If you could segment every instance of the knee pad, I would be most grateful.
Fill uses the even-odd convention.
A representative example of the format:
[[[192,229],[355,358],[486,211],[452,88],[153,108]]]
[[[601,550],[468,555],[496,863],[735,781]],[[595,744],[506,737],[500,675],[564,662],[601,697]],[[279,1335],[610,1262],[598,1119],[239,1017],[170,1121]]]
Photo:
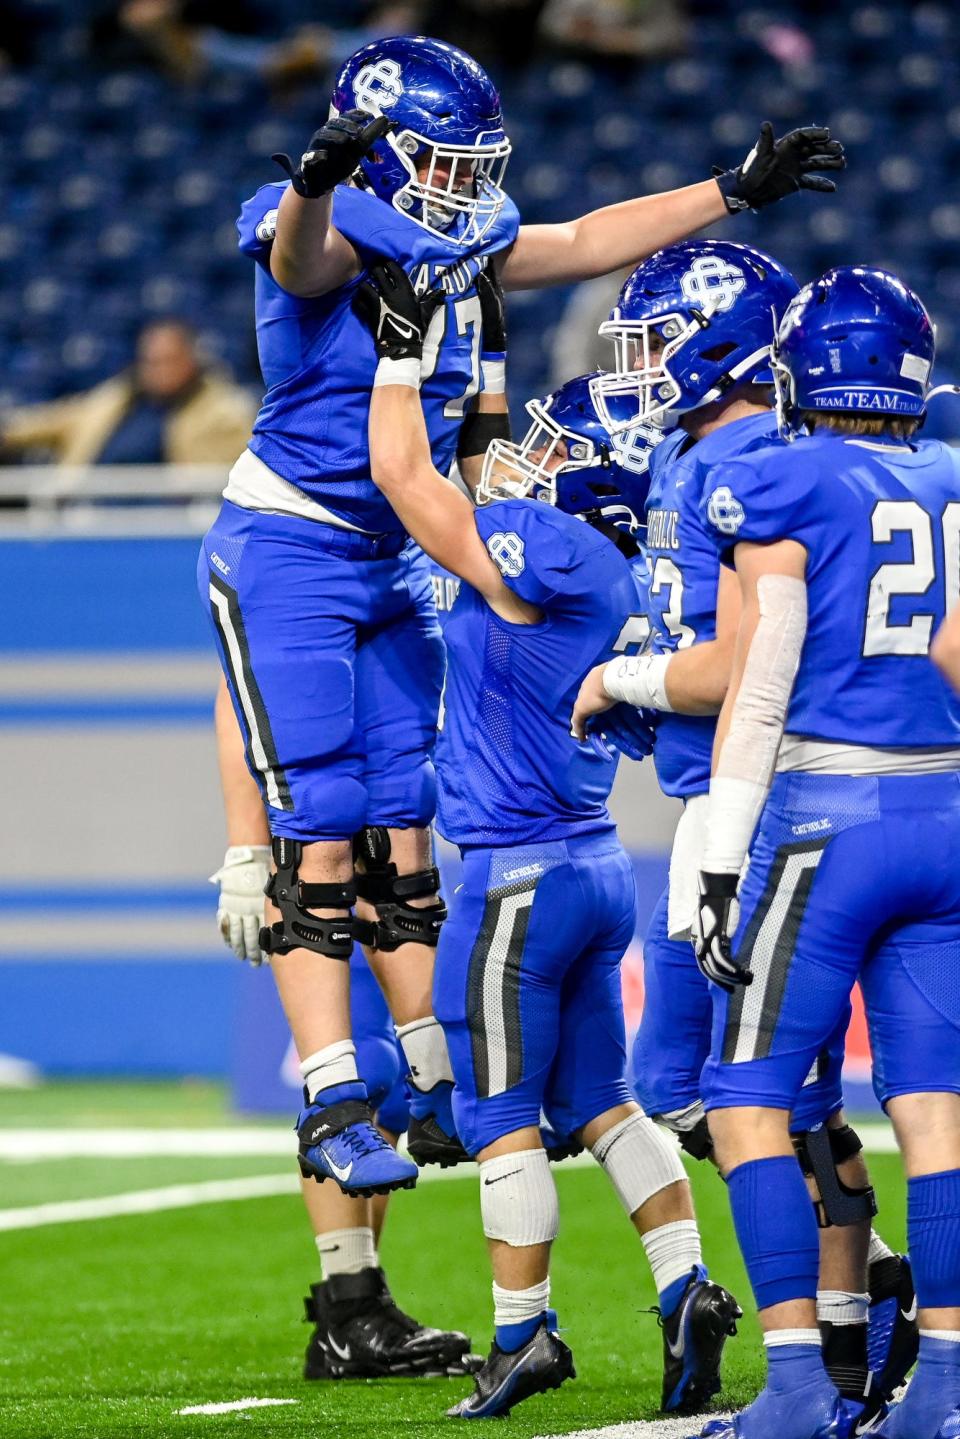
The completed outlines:
[[[678,1110],[653,1116],[657,1123],[666,1128],[675,1135],[682,1149],[693,1158],[698,1160],[712,1160],[714,1156],[714,1147],[706,1115],[701,1100],[682,1110]]]
[[[265,893],[281,912],[281,920],[260,930],[259,947],[267,954],[285,954],[296,948],[305,948],[329,957],[349,962],[354,946],[356,921],[352,914],[321,919],[308,912],[312,908],[342,908],[349,911],[356,900],[356,890],[352,881],[346,884],[302,882],[298,876],[303,847],[301,842],[281,837],[272,840],[272,853],[276,869],[268,881]]]
[[[616,1123],[590,1147],[594,1157],[607,1173],[628,1216],[632,1215],[657,1193],[672,1184],[686,1180],[687,1176],[675,1146],[650,1118],[639,1111]]]
[[[804,1176],[815,1179],[821,1197],[813,1202],[819,1228],[848,1226],[871,1220],[878,1212],[875,1192],[871,1184],[857,1190],[845,1184],[839,1176],[838,1166],[857,1156],[863,1147],[858,1135],[849,1124],[831,1130],[826,1125],[791,1137]]]
[[[388,830],[382,826],[368,826],[361,830],[354,838],[354,859],[363,863],[363,870],[356,875],[356,893],[376,909],[377,922],[357,921],[357,936],[362,943],[389,953],[408,941],[436,947],[442,925],[447,916],[446,906],[439,895],[440,877],[436,867],[401,876],[390,859],[391,847]],[[436,897],[436,904],[423,908],[415,907],[409,900]]]
[[[533,1149],[499,1156],[480,1163],[481,1211],[485,1236],[517,1248],[553,1241],[559,1232],[559,1209],[556,1189],[545,1150]]]

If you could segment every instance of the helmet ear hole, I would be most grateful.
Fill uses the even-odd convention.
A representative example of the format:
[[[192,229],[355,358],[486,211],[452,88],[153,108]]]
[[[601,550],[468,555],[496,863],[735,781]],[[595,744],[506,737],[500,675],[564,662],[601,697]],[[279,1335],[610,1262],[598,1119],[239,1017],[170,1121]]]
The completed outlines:
[[[714,346],[701,352],[703,358],[710,362],[720,362],[737,349],[737,345],[733,342],[726,342]]]

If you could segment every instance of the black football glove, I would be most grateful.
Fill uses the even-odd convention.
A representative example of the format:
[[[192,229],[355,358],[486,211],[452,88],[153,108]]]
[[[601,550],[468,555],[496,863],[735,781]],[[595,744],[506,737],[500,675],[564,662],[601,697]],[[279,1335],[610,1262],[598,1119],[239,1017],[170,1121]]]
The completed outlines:
[[[745,209],[758,210],[802,189],[827,193],[836,191],[836,182],[818,171],[838,171],[845,168],[846,162],[842,143],[831,139],[827,127],[805,127],[793,130],[778,140],[769,121],[761,125],[759,138],[748,156],[736,170],[713,172],[730,213]]]
[[[504,360],[507,348],[507,338],[503,290],[491,256],[486,267],[477,277],[476,287],[481,309],[482,340],[481,353],[484,360]]]
[[[386,117],[373,117],[358,108],[330,118],[312,137],[309,148],[301,157],[299,166],[295,168],[292,159],[284,153],[273,154],[270,158],[286,171],[296,192],[304,198],[319,198],[331,192],[336,185],[349,179],[357,169],[360,161],[373,145],[392,125]]]
[[[693,941],[698,967],[705,977],[729,993],[733,993],[737,987],[752,984],[753,972],[737,964],[731,954],[731,939],[736,930],[739,918],[739,902],[737,898],[738,875],[701,872],[699,876],[699,898]]]
[[[396,261],[388,260],[371,267],[368,276],[358,288],[352,302],[354,311],[371,332],[378,357],[396,360],[421,359],[424,336],[434,312],[445,299],[441,291],[430,291],[422,297],[418,297],[408,276]]]

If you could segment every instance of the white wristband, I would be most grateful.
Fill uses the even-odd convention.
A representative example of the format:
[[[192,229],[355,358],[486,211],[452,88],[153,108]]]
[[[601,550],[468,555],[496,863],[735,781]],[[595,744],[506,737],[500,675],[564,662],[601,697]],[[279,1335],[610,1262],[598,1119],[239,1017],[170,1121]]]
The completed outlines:
[[[487,359],[481,358],[481,370],[483,382],[483,392],[494,395],[500,395],[505,394],[506,385],[505,366],[505,358]]]
[[[634,657],[623,657],[612,660],[605,667],[602,678],[603,687],[609,698],[639,707],[650,708],[665,712],[674,712],[666,694],[666,671],[673,655],[645,655]]]
[[[374,388],[390,385],[401,385],[419,390],[421,381],[421,362],[419,358],[412,357],[398,360],[383,356],[379,361],[374,380]]]

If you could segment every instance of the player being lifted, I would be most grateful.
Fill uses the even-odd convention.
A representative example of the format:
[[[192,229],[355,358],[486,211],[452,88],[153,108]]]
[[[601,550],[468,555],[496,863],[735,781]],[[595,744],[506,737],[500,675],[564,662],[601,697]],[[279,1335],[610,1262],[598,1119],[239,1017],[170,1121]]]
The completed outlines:
[[[241,249],[255,261],[258,339],[267,392],[249,447],[231,473],[221,514],[206,537],[197,578],[218,635],[222,662],[247,743],[248,763],[261,782],[273,840],[272,921],[264,941],[303,1065],[308,1101],[299,1125],[302,1168],[359,1193],[410,1184],[417,1170],[382,1143],[371,1123],[349,1036],[347,959],[357,937],[367,943],[416,1083],[413,1091],[410,1148],[418,1158],[454,1160],[463,1153],[452,1134],[450,1059],[429,1005],[433,956],[444,914],[426,828],[434,809],[433,745],[443,657],[424,564],[371,479],[365,427],[376,362],[374,347],[350,308],[372,251],[398,262],[420,288],[441,287],[445,296],[428,341],[422,401],[433,462],[442,474],[450,468],[465,408],[480,386],[477,276],[494,254],[509,289],[566,283],[613,271],[733,211],[767,205],[798,189],[833,190],[825,171],[843,168],[842,149],[823,129],[797,130],[776,142],[769,124],[740,168],[687,188],[602,209],[567,224],[523,227],[500,185],[509,151],[496,91],[483,71],[460,50],[423,37],[397,37],[366,46],[344,64],[333,93],[334,112],[296,166],[283,156],[290,183],[266,186],[242,209]]]
[[[707,476],[702,509],[725,559],[733,558],[743,600],[733,676],[719,721],[701,874],[697,948],[703,971],[715,982],[712,1050],[702,1078],[710,1127],[764,1329],[768,1363],[768,1386],[746,1412],[703,1432],[746,1439],[843,1439],[855,1422],[823,1367],[816,1321],[817,1231],[789,1138],[787,1117],[859,978],[872,1032],[875,1087],[894,1125],[907,1172],[909,1245],[919,1308],[921,1357],[907,1394],[876,1430],[889,1439],[944,1439],[960,1430],[960,873],[960,703],[927,657],[933,628],[956,595],[960,529],[960,456],[939,442],[918,440],[934,355],[933,326],[915,293],[879,269],[839,268],[804,288],[786,311],[775,354],[783,422],[800,439],[721,464]],[[737,889],[749,845],[750,867]]]
[[[654,757],[662,790],[685,803],[673,846],[668,885],[651,919],[644,945],[645,1006],[632,1060],[638,1097],[646,1112],[671,1128],[694,1158],[711,1158],[712,1150],[700,1093],[700,1074],[709,1053],[712,1005],[709,985],[697,967],[690,941],[697,904],[697,867],[702,846],[717,713],[728,688],[740,611],[739,589],[734,574],[721,566],[711,530],[699,511],[702,487],[715,465],[781,441],[772,402],[770,351],[777,323],[799,287],[776,261],[756,249],[723,241],[689,241],[670,247],[640,266],[626,283],[610,320],[601,327],[617,344],[615,368],[593,381],[599,407],[630,418],[676,425],[651,455],[645,548],[651,569],[650,597],[651,643],[642,655],[595,668],[585,679],[574,710],[574,732],[615,702],[626,701],[658,712]],[[823,1225],[818,1309],[827,1367],[845,1395],[865,1402],[863,1423],[903,1380],[916,1358],[916,1323],[907,1319],[913,1298],[908,1262],[892,1254],[870,1227],[874,1203],[857,1136],[844,1120],[841,1075],[849,1006],[806,1080],[791,1116],[790,1129]],[[868,1347],[868,1290],[873,1303]],[[873,1262],[866,1279],[868,1244]]]
[[[381,353],[370,414],[372,476],[418,543],[463,581],[446,633],[448,653],[444,722],[438,749],[438,829],[461,848],[464,878],[439,945],[433,1000],[449,1044],[455,1078],[454,1113],[461,1140],[480,1165],[482,1218],[494,1272],[495,1340],[474,1392],[449,1412],[457,1418],[492,1417],[573,1375],[573,1362],[549,1306],[549,1257],[558,1226],[557,1197],[539,1127],[542,1110],[561,1144],[585,1143],[606,1171],[643,1239],[667,1313],[672,1367],[669,1407],[697,1409],[719,1386],[720,1351],[740,1312],[732,1296],[706,1278],[685,1170],[671,1142],[639,1109],[627,1090],[619,963],[634,930],[634,875],[605,807],[616,766],[606,747],[573,746],[564,721],[580,675],[592,658],[609,655],[638,596],[625,551],[637,553],[632,537],[646,487],[643,446],[615,449],[591,407],[588,376],[570,383],[531,412],[535,423],[522,446],[494,442],[487,454],[476,507],[446,483],[431,461],[420,395],[422,306],[399,266],[376,268],[357,296]]]

